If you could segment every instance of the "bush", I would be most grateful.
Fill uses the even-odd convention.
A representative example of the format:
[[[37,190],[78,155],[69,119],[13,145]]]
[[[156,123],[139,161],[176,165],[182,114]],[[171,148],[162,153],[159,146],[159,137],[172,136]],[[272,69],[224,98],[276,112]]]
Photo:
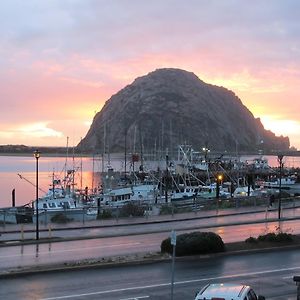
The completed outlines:
[[[257,243],[258,243],[258,240],[257,239],[253,237],[250,237],[246,239],[245,242],[248,243],[252,244]]]
[[[55,214],[51,219],[51,222],[56,223],[66,223],[71,221],[74,219],[69,218],[63,213],[59,213]]]
[[[103,210],[99,215],[98,213],[97,219],[107,219],[112,218],[112,214],[111,210]]]
[[[259,235],[257,239],[259,240],[257,241],[268,242],[272,242],[276,241],[276,233],[272,232],[262,235]]]
[[[139,205],[135,204],[131,202],[130,202],[121,207],[120,214],[121,217],[138,216],[143,216],[144,214],[144,208]]]
[[[213,232],[194,232],[188,233],[181,234],[177,236],[176,251],[176,256],[194,255],[199,254],[204,254],[221,252],[225,251],[225,246],[221,237]],[[173,246],[172,247],[170,238],[166,238],[168,239],[163,240],[161,244],[161,252],[171,254]]]
[[[174,214],[178,213],[178,209],[177,208],[173,206],[164,205],[161,207],[160,214],[161,215],[165,215]]]
[[[273,231],[272,233],[268,233],[264,235],[260,235],[257,239],[258,241],[269,242],[283,243],[284,242],[292,242],[293,240],[293,235],[288,233],[282,232],[274,233]]]
[[[277,240],[277,242],[292,242],[293,240],[293,235],[288,233],[281,232],[279,233],[278,233],[276,238]]]

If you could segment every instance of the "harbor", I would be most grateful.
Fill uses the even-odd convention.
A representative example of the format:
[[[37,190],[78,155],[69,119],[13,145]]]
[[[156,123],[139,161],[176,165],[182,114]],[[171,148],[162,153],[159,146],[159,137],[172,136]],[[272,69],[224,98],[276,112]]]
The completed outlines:
[[[62,157],[43,157],[39,159],[40,166],[38,192],[35,183],[36,175],[34,158],[26,156],[1,156],[2,163],[1,178],[1,189],[0,222],[5,224],[24,223],[36,222],[36,197],[38,193],[39,205],[39,222],[43,224],[51,223],[58,213],[63,213],[67,221],[90,221],[99,218],[130,216],[130,211],[124,212],[123,206],[133,204],[141,209],[136,209],[132,214],[145,215],[156,215],[167,212],[171,213],[185,211],[208,210],[214,209],[256,205],[266,206],[270,205],[270,196],[277,200],[281,189],[280,198],[292,199],[300,194],[300,187],[298,173],[300,157],[285,157],[282,163],[278,168],[278,156],[247,156],[236,158],[217,157],[204,152],[199,157],[189,149],[179,148],[176,159],[166,156],[165,160],[142,160],[136,155],[127,155],[126,159],[115,155],[110,156],[74,157],[70,158]]]

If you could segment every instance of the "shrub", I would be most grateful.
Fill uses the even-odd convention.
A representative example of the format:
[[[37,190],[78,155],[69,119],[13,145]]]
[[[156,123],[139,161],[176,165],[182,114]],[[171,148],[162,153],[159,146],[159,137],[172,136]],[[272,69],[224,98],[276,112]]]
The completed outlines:
[[[293,240],[293,235],[288,233],[283,232],[279,232],[277,235],[277,242],[292,242]]]
[[[103,210],[99,215],[98,213],[97,219],[107,219],[112,218],[112,214],[111,210]]]
[[[172,214],[178,213],[178,209],[177,208],[173,206],[164,205],[161,207],[160,214],[163,215],[168,215],[174,213]]]
[[[258,240],[257,239],[253,237],[250,237],[245,240],[246,243],[250,243],[255,244],[253,243],[258,243]]]
[[[176,251],[176,256],[203,254],[222,252],[225,251],[225,246],[221,237],[213,232],[194,232],[188,233],[181,234],[177,236]],[[163,240],[161,244],[161,252],[163,252],[171,254],[173,246],[171,244],[170,238],[166,238],[168,239]]]
[[[63,213],[59,213],[55,214],[51,219],[51,222],[56,223],[66,223],[71,221],[74,219],[69,218]]]
[[[273,232],[271,232],[263,235],[259,235],[257,239],[258,239],[258,241],[268,242],[272,242],[276,241],[276,234]]]
[[[121,217],[138,216],[143,216],[144,214],[144,208],[139,205],[135,204],[131,202],[130,202],[121,207],[120,214]]]
[[[271,242],[275,242],[279,243],[286,242],[292,242],[293,240],[293,235],[288,233],[282,232],[280,232],[276,233],[272,232],[264,235],[260,235],[257,239],[259,240],[257,241]]]

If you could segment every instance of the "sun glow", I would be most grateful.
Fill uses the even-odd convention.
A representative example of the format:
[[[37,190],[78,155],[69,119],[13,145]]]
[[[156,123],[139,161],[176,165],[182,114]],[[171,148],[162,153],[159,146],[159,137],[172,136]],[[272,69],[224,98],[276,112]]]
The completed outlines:
[[[48,122],[38,122],[40,123],[36,123],[25,125],[24,125],[17,130],[28,136],[33,137],[61,137],[63,136],[62,132],[57,131],[48,127]]]
[[[265,129],[270,130],[277,134],[278,135],[288,136],[294,134],[295,134],[300,131],[300,122],[295,121],[291,120],[287,120],[277,119],[273,117],[269,116],[263,116],[262,115],[261,120],[265,128]]]

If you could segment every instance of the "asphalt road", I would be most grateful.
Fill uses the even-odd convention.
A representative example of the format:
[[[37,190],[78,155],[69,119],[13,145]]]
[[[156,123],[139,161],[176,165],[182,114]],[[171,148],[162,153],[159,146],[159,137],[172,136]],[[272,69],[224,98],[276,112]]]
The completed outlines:
[[[9,269],[47,264],[61,263],[65,262],[82,260],[87,259],[97,259],[105,257],[127,255],[135,253],[152,252],[156,252],[160,251],[160,247],[161,241],[169,236],[170,232],[162,232],[147,234],[141,234],[103,238],[51,243],[35,245],[27,245],[13,246],[0,248],[0,273]],[[244,240],[250,236],[256,236],[273,230],[280,225],[283,231],[291,231],[294,233],[300,233],[300,220],[279,222],[250,224],[235,226],[224,226],[202,229],[204,231],[213,231],[219,234],[225,243]],[[185,230],[177,232],[180,233],[185,232]]]
[[[104,268],[37,274],[25,275],[12,278],[0,278],[0,299],[13,300],[21,299],[25,300],[40,299],[46,300],[63,299],[98,299],[113,300],[155,299],[170,300],[171,262],[160,263],[146,264],[131,266],[124,266],[116,268]],[[285,251],[216,257],[209,259],[201,260],[192,259],[176,260],[175,268],[174,300],[193,299],[196,291],[209,282],[237,282],[252,285],[257,292],[265,296],[269,300],[296,300],[296,287],[292,279],[293,276],[300,273],[300,253],[296,250],[283,250]]]

